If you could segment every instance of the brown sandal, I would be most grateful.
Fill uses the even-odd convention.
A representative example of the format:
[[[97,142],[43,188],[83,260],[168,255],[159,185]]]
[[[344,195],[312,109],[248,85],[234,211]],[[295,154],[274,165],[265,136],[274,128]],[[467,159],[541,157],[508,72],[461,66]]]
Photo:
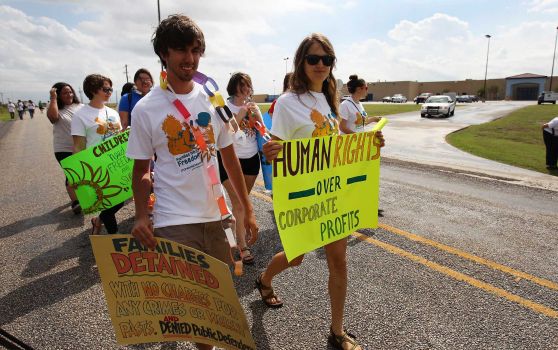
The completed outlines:
[[[278,297],[275,293],[272,287],[266,286],[262,283],[261,279],[263,272],[257,278],[255,282],[263,302],[270,308],[279,308],[283,306],[283,303]],[[264,291],[266,292],[264,296]],[[275,302],[272,301],[275,300]]]
[[[241,257],[243,263],[247,265],[253,265],[254,263],[254,256],[251,252],[250,248],[249,247],[245,247],[240,249],[242,255],[245,255]]]
[[[358,348],[362,349],[362,347],[357,343],[356,338],[353,334],[343,331],[343,334],[339,336],[334,334],[333,330],[330,327],[330,333],[328,338],[328,342],[331,344],[334,349],[337,349],[342,350],[343,348],[343,343],[348,343],[352,345],[351,350],[354,350]]]
[[[91,235],[99,235],[101,231],[102,227],[102,222],[100,218],[101,217],[93,217],[95,218],[91,218],[91,222],[92,226]]]

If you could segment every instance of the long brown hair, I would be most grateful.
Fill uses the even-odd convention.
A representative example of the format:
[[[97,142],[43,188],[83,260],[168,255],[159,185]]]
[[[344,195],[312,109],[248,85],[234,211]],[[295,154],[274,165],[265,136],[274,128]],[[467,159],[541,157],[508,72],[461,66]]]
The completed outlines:
[[[290,79],[290,89],[297,94],[303,94],[308,92],[310,82],[304,70],[305,57],[312,44],[319,43],[327,54],[335,57],[335,53],[332,45],[328,38],[319,33],[312,33],[301,42],[295,54],[294,63],[294,71]],[[335,59],[330,69],[328,78],[322,83],[322,90],[331,109],[335,113],[336,117],[339,117],[338,106],[339,108],[339,100],[337,88],[337,82],[332,73],[335,66],[336,61]]]

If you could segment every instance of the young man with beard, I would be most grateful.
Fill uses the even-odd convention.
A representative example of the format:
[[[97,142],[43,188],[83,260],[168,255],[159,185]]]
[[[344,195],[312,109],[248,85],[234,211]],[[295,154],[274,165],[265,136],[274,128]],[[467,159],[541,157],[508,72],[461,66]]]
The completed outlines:
[[[217,167],[216,150],[220,151],[225,169],[245,211],[244,219],[249,245],[257,240],[258,231],[253,208],[249,198],[239,162],[234,150],[231,136],[227,131],[224,123],[218,116],[202,86],[192,81],[205,48],[203,32],[190,18],[182,15],[173,15],[160,23],[154,34],[153,41],[154,50],[166,69],[169,88],[163,90],[159,85],[140,100],[132,111],[134,125],[131,129],[127,153],[128,158],[134,159],[133,186],[136,216],[132,233],[141,243],[153,248],[156,244],[155,236],[169,239],[202,251],[226,263],[230,263],[230,248],[222,226],[219,208],[208,184],[209,178],[201,157],[206,157],[209,163]],[[184,117],[171,102],[176,98],[190,111],[191,118],[204,134],[208,152],[201,152],[196,146],[190,127],[184,121]],[[147,204],[151,186],[149,161],[156,152],[157,158],[154,174],[154,191],[157,198],[154,209],[153,226],[148,215]],[[197,344],[198,349],[213,349],[204,344]]]

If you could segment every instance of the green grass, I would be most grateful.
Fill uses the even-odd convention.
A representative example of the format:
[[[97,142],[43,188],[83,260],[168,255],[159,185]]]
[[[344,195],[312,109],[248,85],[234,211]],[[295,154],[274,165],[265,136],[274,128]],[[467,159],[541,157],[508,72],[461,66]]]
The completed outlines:
[[[372,116],[384,116],[392,114],[405,113],[407,112],[420,111],[421,105],[413,104],[364,104],[365,112],[366,110],[367,115]]]
[[[10,116],[9,112],[8,112],[6,107],[0,107],[0,121],[7,121],[11,119]],[[16,111],[16,116],[14,117],[19,118],[17,117],[17,113]]]
[[[259,107],[262,113],[262,114],[266,113],[269,109],[271,105],[271,103],[258,103],[258,107]]]
[[[485,158],[515,166],[558,176],[558,172],[547,170],[545,162],[545,147],[543,142],[541,125],[549,121],[558,114],[558,105],[533,105],[518,110],[504,117],[485,124],[471,126],[448,135],[446,139],[451,145],[469,153]]]

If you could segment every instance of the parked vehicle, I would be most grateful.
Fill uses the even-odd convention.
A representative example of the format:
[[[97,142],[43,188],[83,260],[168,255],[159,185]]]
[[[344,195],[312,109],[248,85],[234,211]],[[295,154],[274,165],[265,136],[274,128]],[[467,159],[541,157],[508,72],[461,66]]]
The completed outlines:
[[[455,114],[455,100],[448,96],[444,95],[430,96],[421,107],[421,118],[436,116],[449,117]]]
[[[543,103],[551,103],[556,104],[556,102],[558,99],[558,92],[546,91],[540,94],[538,98],[538,103],[539,105]]]
[[[425,102],[429,97],[433,95],[432,93],[422,93],[415,97],[414,101],[416,104],[420,104]]]
[[[473,102],[472,100],[472,96],[468,95],[458,95],[460,96],[456,96],[456,102],[465,103],[469,103]]]
[[[470,99],[471,97],[471,102],[479,102],[479,100],[478,96],[474,95],[469,95]]]
[[[390,96],[386,96],[382,98],[382,102],[384,102],[382,103],[389,102],[387,103],[392,102],[392,97]]]
[[[401,94],[396,94],[391,97],[391,102],[396,103],[405,103],[407,102],[407,98]]]

